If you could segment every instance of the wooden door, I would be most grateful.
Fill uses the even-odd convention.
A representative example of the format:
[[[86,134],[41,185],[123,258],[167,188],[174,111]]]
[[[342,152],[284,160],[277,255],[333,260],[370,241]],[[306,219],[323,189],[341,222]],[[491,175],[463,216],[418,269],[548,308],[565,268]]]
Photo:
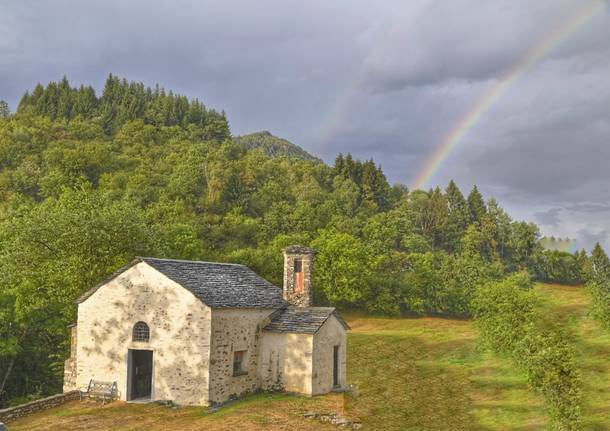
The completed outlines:
[[[131,358],[131,390],[130,399],[147,398],[151,398],[152,388],[153,358],[153,352],[148,350],[130,350]]]
[[[333,353],[333,387],[338,387],[339,385],[339,350],[340,346],[334,346]]]

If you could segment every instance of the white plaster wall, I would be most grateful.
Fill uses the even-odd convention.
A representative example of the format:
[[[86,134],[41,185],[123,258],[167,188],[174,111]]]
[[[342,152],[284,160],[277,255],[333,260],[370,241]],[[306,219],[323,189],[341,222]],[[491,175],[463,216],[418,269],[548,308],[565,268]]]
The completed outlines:
[[[98,289],[93,295],[80,304],[78,309],[77,344],[77,386],[85,390],[90,379],[118,382],[120,399],[126,400],[127,390],[128,349],[153,350],[153,380],[152,399],[157,400],[172,400],[178,404],[193,405],[204,405],[208,403],[209,386],[208,375],[210,351],[211,310],[192,294],[145,263],[140,262]],[[133,324],[141,320],[150,326],[150,343],[135,343],[131,341]]]
[[[314,336],[313,339],[313,371],[312,375],[313,383],[313,394],[316,395],[330,392],[333,388],[333,347],[339,344],[339,387],[346,387],[346,371],[347,365],[346,360],[347,334],[345,329],[337,319],[331,315]]]
[[[285,391],[312,395],[312,364],[313,336],[309,334],[286,333],[264,332],[261,350],[259,371],[261,376],[262,387],[268,390],[284,388]]]
[[[220,403],[260,388],[260,378],[258,372],[258,367],[262,329],[273,309],[239,309],[235,308],[225,309],[214,308],[212,312],[212,334],[210,362],[210,403]],[[246,363],[245,369],[246,375],[233,376],[233,352],[247,350],[245,359]]]

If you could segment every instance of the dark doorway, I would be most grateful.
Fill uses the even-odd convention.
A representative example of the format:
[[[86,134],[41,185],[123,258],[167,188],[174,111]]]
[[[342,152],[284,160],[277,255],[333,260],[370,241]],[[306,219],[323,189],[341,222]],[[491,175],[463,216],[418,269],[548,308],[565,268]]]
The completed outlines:
[[[135,350],[129,349],[129,388],[128,399],[131,400],[146,398],[151,398],[152,384],[153,352],[149,350]]]
[[[339,350],[340,346],[334,346],[333,353],[333,387],[338,387],[339,385]]]

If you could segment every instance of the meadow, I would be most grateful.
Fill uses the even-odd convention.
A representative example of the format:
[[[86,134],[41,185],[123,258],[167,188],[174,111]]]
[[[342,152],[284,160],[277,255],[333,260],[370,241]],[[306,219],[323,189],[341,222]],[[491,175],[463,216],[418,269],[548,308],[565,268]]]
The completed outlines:
[[[471,320],[430,317],[414,318],[384,318],[347,313],[350,325],[348,377],[354,390],[350,393],[309,398],[280,394],[256,394],[212,413],[205,408],[174,408],[157,405],[128,404],[115,402],[105,406],[92,402],[74,402],[53,410],[42,412],[9,424],[11,431],[58,429],[85,430],[142,430],[153,431],[170,429],[193,430],[230,430],[237,427],[250,430],[325,430],[338,428],[303,417],[306,412],[336,412],[362,421],[364,430],[543,430],[549,421],[541,398],[528,387],[525,378],[508,358],[502,358],[481,349],[477,341],[477,330]],[[582,287],[538,284],[535,289],[545,298],[544,307],[547,318],[565,327],[578,351],[584,396],[583,413],[583,430],[610,430],[610,336],[587,314],[587,295]]]

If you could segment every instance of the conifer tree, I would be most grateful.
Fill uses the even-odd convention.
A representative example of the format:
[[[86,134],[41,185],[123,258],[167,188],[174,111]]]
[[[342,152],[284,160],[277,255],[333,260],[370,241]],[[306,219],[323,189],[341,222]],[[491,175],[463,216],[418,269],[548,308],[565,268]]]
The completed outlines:
[[[610,261],[606,253],[598,241],[594,247],[592,251],[591,258],[591,264],[593,273],[593,277],[599,280],[608,280],[610,277]]]
[[[45,90],[42,84],[38,83],[35,87],[33,93],[32,91],[31,100],[32,103],[36,103],[42,96],[43,95]]]
[[[74,98],[72,113],[74,118],[80,116],[84,118],[90,118],[94,116],[97,105],[97,100],[94,89],[91,86],[85,87],[81,85],[81,87],[77,91]]]
[[[336,156],[334,164],[334,174],[335,176],[340,175],[344,176],[344,168],[345,170],[344,161],[344,157],[342,153],[340,153]]]
[[[478,189],[476,185],[475,185],[470,193],[468,197],[468,205],[472,222],[480,223],[487,212],[487,209],[482,195]]]
[[[445,190],[448,207],[448,220],[446,230],[446,239],[445,239],[447,247],[450,251],[455,250],[459,247],[460,240],[469,225],[470,215],[468,204],[461,191],[454,181],[451,180]]]
[[[57,110],[56,115],[61,118],[71,118],[73,101],[72,89],[66,76],[64,76],[58,87]]]
[[[446,196],[442,193],[441,188],[437,187],[429,192],[430,197],[429,204],[430,217],[433,221],[432,238],[433,248],[442,248],[445,243],[446,235],[446,228],[449,218],[449,214]]]
[[[582,249],[575,253],[575,259],[580,269],[581,278],[586,282],[590,281],[592,276],[592,267],[591,260],[587,254],[586,250]]]
[[[10,111],[9,106],[7,102],[3,100],[0,100],[0,118],[6,118],[10,115]]]
[[[361,186],[361,173],[359,168],[360,164],[355,161],[350,153],[345,156],[344,163],[344,170],[346,177],[352,179],[357,185]]]
[[[108,135],[112,135],[124,124],[137,119],[143,119],[144,123],[159,126],[187,126],[191,124],[202,127],[201,136],[205,139],[223,141],[230,137],[229,125],[225,115],[212,110],[208,110],[198,99],[190,100],[185,96],[176,94],[171,91],[167,92],[157,85],[153,90],[142,83],[130,82],[109,73],[101,97],[97,97],[92,87],[84,87],[74,88],[70,86],[68,79],[64,76],[61,81],[49,83],[46,88],[38,84],[32,93],[25,93],[19,104],[18,112],[30,112],[36,115],[47,116],[53,119],[60,118],[71,119],[76,117],[83,118],[95,118]]]

